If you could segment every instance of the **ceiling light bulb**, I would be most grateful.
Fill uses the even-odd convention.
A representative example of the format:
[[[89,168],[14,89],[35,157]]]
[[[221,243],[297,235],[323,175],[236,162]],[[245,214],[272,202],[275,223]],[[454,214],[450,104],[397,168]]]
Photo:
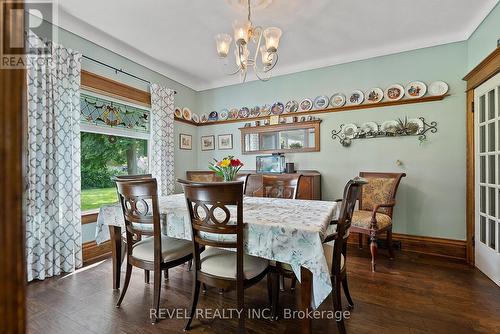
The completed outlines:
[[[246,44],[248,41],[249,36],[249,32],[251,25],[249,21],[234,21],[233,25],[234,35],[235,42],[238,44],[242,44],[240,43]]]
[[[215,38],[216,40],[217,52],[219,57],[223,58],[227,57],[228,53],[229,53],[231,41],[232,39],[230,35],[223,33],[221,34],[217,34]]]
[[[265,40],[266,47],[267,51],[271,52],[275,52],[277,51],[282,33],[281,29],[280,29],[276,27],[270,27],[265,29],[263,33]]]

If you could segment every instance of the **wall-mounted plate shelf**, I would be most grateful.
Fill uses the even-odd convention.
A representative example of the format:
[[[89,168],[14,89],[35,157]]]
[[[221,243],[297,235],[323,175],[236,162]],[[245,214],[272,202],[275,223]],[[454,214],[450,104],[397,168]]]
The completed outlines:
[[[335,108],[297,112],[279,115],[285,117],[310,115],[346,111],[364,109],[379,108],[399,105],[421,103],[439,101],[449,96],[449,94],[438,96],[427,96],[420,98],[409,98],[396,101],[387,101],[376,103],[365,103],[358,105],[351,105]],[[205,126],[241,122],[249,122],[257,120],[267,119],[271,116],[259,116],[257,117],[232,119],[208,122],[204,123],[196,123],[175,117],[176,120],[197,126]]]

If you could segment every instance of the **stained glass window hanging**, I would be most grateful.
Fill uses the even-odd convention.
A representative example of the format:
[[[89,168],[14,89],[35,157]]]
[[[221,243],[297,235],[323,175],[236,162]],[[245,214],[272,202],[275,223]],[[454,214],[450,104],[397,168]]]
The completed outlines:
[[[109,127],[121,128],[141,132],[149,133],[150,124],[149,123],[149,111],[147,110],[124,104],[107,100],[97,97],[84,94],[81,94],[81,122],[94,125]]]

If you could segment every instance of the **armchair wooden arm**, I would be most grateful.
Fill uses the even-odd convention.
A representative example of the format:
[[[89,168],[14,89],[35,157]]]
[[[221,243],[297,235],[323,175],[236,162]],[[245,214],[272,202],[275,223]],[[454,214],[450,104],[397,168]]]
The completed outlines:
[[[377,228],[377,224],[376,215],[380,208],[383,208],[394,207],[396,203],[395,200],[391,200],[390,202],[381,204],[377,204],[373,209],[372,211],[371,226],[372,229],[376,229]]]

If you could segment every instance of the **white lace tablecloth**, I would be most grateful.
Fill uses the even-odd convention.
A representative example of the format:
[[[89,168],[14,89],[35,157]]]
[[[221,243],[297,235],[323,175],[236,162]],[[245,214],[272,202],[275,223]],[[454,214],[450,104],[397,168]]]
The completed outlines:
[[[300,282],[300,270],[301,266],[311,270],[313,277],[313,290],[312,307],[317,308],[332,290],[329,271],[323,250],[322,241],[326,233],[330,221],[338,217],[339,206],[336,202],[322,201],[280,199],[256,197],[244,197],[244,211],[243,218],[245,225],[245,232],[244,247],[247,254],[290,264]],[[162,217],[163,233],[175,238],[191,240],[191,228],[189,215],[183,193],[159,198],[159,206]],[[102,206],[98,216],[96,231],[96,242],[101,243],[109,239],[108,225],[124,226],[123,215],[119,204]]]

